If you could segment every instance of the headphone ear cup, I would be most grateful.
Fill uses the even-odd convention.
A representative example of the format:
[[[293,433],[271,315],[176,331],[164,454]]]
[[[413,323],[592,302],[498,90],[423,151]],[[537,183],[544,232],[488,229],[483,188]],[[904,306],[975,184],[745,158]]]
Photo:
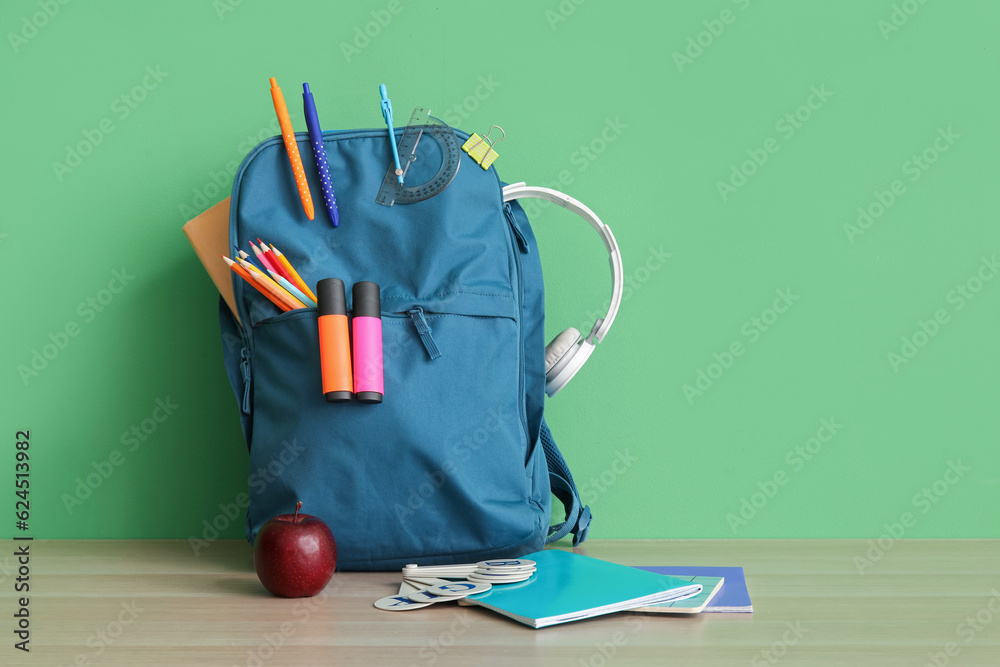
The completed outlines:
[[[547,345],[545,349],[545,368],[547,374],[571,348],[581,340],[581,334],[576,328],[569,328],[562,332]]]

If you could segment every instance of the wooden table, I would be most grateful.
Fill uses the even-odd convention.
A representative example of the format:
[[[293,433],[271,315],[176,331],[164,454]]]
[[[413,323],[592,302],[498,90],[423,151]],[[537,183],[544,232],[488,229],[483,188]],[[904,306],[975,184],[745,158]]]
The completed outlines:
[[[536,630],[480,608],[444,604],[406,613],[381,612],[372,606],[374,599],[397,592],[399,573],[338,573],[325,592],[313,599],[276,599],[264,591],[253,571],[250,547],[243,541],[219,540],[196,554],[186,541],[5,541],[0,561],[0,665],[258,665],[469,666],[742,665],[933,665],[1000,665],[1000,540],[889,540],[880,545],[866,540],[738,540],[588,541],[578,552],[629,565],[743,565],[756,612],[677,617],[623,613]],[[16,548],[29,544],[30,654],[14,649],[18,609]]]

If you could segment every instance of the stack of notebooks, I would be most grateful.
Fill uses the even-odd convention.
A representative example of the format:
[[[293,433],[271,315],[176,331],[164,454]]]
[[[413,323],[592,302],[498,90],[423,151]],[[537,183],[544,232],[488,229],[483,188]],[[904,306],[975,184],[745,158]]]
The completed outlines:
[[[548,550],[523,556],[536,562],[537,571],[529,579],[519,583],[494,586],[490,591],[466,598],[462,603],[479,605],[535,628],[539,628],[620,611],[637,611],[659,613],[698,613],[711,610],[711,605],[726,584],[730,584],[729,601],[714,611],[750,610],[741,568],[633,568],[573,553],[557,550]]]

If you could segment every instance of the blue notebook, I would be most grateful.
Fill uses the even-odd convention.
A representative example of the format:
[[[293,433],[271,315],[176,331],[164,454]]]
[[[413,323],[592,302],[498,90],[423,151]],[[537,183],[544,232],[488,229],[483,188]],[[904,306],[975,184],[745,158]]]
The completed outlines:
[[[522,556],[536,562],[537,571],[524,582],[494,586],[490,591],[464,598],[470,603],[485,607],[532,627],[537,628],[694,596],[701,592],[702,585],[561,550],[547,550]]]
[[[641,569],[661,574],[679,577],[684,576],[708,576],[723,577],[724,581],[721,589],[703,610],[703,613],[717,612],[746,613],[752,613],[753,609],[745,579],[743,567],[643,566]]]

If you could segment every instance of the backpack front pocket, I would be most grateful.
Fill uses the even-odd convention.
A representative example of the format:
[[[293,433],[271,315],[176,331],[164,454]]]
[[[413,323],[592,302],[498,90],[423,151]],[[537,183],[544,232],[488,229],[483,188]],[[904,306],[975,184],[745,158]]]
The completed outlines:
[[[315,308],[290,311],[254,325],[253,391],[255,408],[250,458],[251,488],[248,528],[251,539],[265,521],[303,501],[303,511],[326,520],[339,541],[342,567],[365,570],[389,561],[424,562],[440,557],[497,552],[544,533],[542,508],[529,500],[532,493],[531,471],[524,468],[529,449],[523,415],[518,324],[506,308],[494,308],[500,315],[435,312],[429,303],[427,309],[382,314],[385,395],[382,404],[326,403],[322,392]],[[476,313],[491,309],[481,303]]]

